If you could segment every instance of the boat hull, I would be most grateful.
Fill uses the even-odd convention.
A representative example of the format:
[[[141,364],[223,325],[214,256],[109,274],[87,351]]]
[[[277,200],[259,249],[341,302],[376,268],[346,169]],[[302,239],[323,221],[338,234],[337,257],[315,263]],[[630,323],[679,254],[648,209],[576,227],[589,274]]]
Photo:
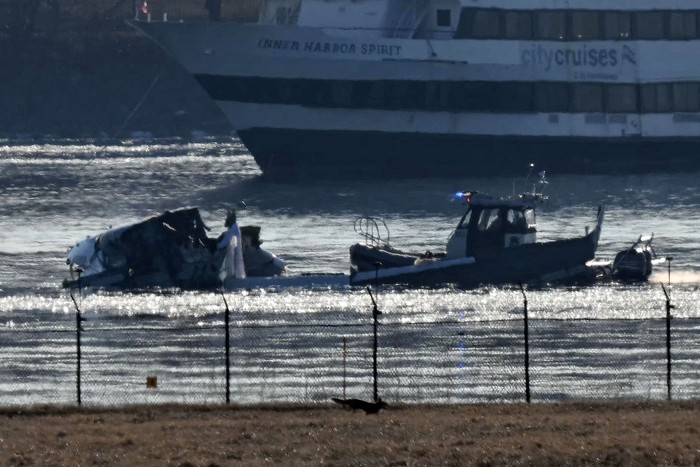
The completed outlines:
[[[391,284],[412,287],[431,287],[452,286],[463,289],[470,289],[486,284],[522,284],[540,285],[590,279],[590,270],[585,263],[594,258],[597,243],[591,235],[584,238],[519,246],[496,252],[482,254],[474,258],[463,258],[459,260],[440,260],[419,262],[414,266],[381,269],[353,274],[351,278],[351,285]]]
[[[680,171],[697,168],[700,139],[675,139],[635,140],[579,138],[484,136],[373,132],[369,131],[325,131],[258,128],[237,132],[265,175],[277,178],[303,178],[325,174],[340,178],[402,176],[491,175],[497,166],[499,174],[520,174],[526,161],[556,173],[642,173],[658,171]]]

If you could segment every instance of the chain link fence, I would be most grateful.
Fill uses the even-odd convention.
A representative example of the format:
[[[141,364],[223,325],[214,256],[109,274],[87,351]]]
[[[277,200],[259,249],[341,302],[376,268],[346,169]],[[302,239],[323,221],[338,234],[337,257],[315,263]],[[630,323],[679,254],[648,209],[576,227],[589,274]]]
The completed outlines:
[[[396,403],[462,403],[620,399],[642,400],[693,399],[700,398],[700,318],[591,319],[526,317],[526,301],[494,304],[501,308],[494,319],[472,319],[474,307],[489,307],[488,298],[437,318],[407,309],[385,309],[377,317],[377,343],[375,359],[373,314],[371,308],[312,312],[227,310],[222,299],[220,312],[173,318],[157,314],[123,315],[117,310],[84,315],[72,312],[59,314],[50,327],[0,326],[0,405],[81,404],[100,406],[172,403],[199,404],[328,402],[331,397],[373,399],[373,386],[384,400]]]

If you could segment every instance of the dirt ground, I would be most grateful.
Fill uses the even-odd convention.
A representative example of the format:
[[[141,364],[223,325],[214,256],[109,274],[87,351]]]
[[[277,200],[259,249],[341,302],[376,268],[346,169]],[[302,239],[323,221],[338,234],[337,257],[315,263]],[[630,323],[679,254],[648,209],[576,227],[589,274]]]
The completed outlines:
[[[344,409],[332,403],[312,406],[212,407],[168,406],[109,409],[44,408],[0,410],[0,466],[38,465],[150,465],[205,466],[244,464],[325,465],[578,465],[585,464],[622,465],[700,465],[700,402],[684,403],[587,403],[435,406],[393,406],[376,416]]]

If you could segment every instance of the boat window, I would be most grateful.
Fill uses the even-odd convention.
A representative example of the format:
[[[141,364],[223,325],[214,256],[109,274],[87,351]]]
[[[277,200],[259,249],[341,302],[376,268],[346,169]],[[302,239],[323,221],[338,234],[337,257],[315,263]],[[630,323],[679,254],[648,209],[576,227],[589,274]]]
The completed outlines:
[[[571,31],[571,35],[574,40],[585,40],[598,39],[600,35],[599,13],[595,11],[573,11],[571,17],[571,23],[572,27]]]
[[[642,112],[656,112],[656,84],[642,84],[640,87],[640,107]]]
[[[555,112],[559,111],[563,112],[569,110],[569,86],[565,83],[540,83],[536,85],[535,92],[535,102],[536,110],[544,112]]]
[[[406,92],[406,101],[407,105],[411,108],[419,108],[423,106],[424,99],[425,93],[425,83],[422,81],[414,80],[408,81]]]
[[[436,12],[436,21],[438,27],[447,27],[451,26],[451,10],[447,9],[437,9]]]
[[[700,111],[700,85],[697,83],[687,83],[684,85],[688,87],[688,92],[686,102],[687,106],[686,111],[691,112],[696,112]]]
[[[697,112],[699,104],[698,99],[698,83],[674,83],[672,92],[674,105],[673,110],[677,112]]]
[[[490,38],[499,38],[500,34],[500,22],[499,15],[497,10],[479,10],[475,12],[472,33],[472,37],[486,39]]]
[[[672,89],[670,84],[663,83],[661,84],[656,84],[656,112],[670,112],[672,109],[672,96],[671,98]]]
[[[383,109],[417,109],[447,111],[524,112],[596,112],[631,113],[639,111],[647,113],[664,112],[700,112],[700,82],[652,83],[641,84],[538,82],[437,81],[395,80],[376,81],[364,80],[322,80],[290,79],[197,77],[209,94],[220,100],[238,100],[242,102],[273,103],[314,107],[333,107]]]
[[[696,16],[695,12],[691,12],[671,11],[669,14],[669,38],[674,39],[694,39],[697,35],[697,31]]]
[[[644,12],[639,12],[635,13],[635,21],[636,35],[638,39],[662,39],[664,36],[664,16],[662,12],[654,11],[646,11]]]
[[[481,111],[492,111],[490,110],[500,111],[507,107],[509,103],[506,96],[498,91],[505,91],[501,83],[494,83],[492,84],[481,82],[479,83],[470,83],[465,90],[465,94],[462,96],[467,98],[463,103],[468,108]]]
[[[667,83],[658,83],[654,84],[644,84],[640,86],[640,101],[641,111],[646,113],[659,112],[671,112],[674,108],[674,104],[678,106],[682,109],[688,108],[692,108],[697,100],[697,92],[694,96],[689,88],[684,88],[685,83],[677,88]],[[685,95],[692,102],[686,103],[673,98],[674,91]]]
[[[394,109],[399,108],[406,107],[407,103],[406,104],[405,98],[407,91],[408,84],[404,81],[400,81],[396,82],[391,82],[389,86],[387,86],[386,99],[386,104],[388,108]]]
[[[478,83],[470,82],[453,82],[450,87],[450,101],[453,108],[460,109],[481,109],[481,99],[484,97],[479,95],[477,87]]]
[[[376,105],[382,107],[385,105],[386,85],[385,81],[374,81],[370,83],[368,102],[369,105]]]
[[[464,229],[468,228],[470,221],[472,211],[470,207],[465,214],[464,214],[457,227],[457,229]]]
[[[532,208],[528,208],[523,212],[524,216],[527,223],[528,228],[532,228],[536,227],[536,223],[535,210]]]
[[[439,83],[439,97],[440,107],[443,109],[449,109],[451,106],[450,97],[451,87],[451,83],[446,81]]]
[[[603,110],[603,88],[601,84],[591,83],[578,83],[573,85],[572,100],[573,110],[577,112],[599,112]]]
[[[533,34],[532,27],[532,16],[530,11],[509,11],[505,13],[505,33],[504,35],[506,39],[516,39],[525,40],[532,39]]]
[[[337,80],[332,82],[332,86],[331,87],[333,104],[340,106],[352,106],[353,100],[353,85],[352,81],[342,80]]]
[[[635,85],[627,84],[623,85],[608,85],[606,89],[606,111],[611,112],[618,112],[622,113],[627,112],[637,112],[637,94]]]
[[[455,38],[467,38],[525,40],[535,39],[542,40],[627,40],[631,39],[652,40],[666,39],[675,40],[688,40],[700,37],[700,10],[659,10],[631,11],[547,9],[534,11],[475,8],[462,8]],[[446,26],[450,9],[436,10],[437,20]],[[444,11],[444,19],[439,16]]]
[[[565,36],[565,30],[566,16],[563,11],[538,11],[536,17],[536,38],[540,39],[559,40],[564,40]]]
[[[327,105],[332,104],[333,100],[333,90],[332,81],[328,80],[321,80],[317,82],[315,86],[312,84],[312,89],[315,88],[314,98],[317,105]],[[313,81],[309,82],[313,83]]]
[[[629,39],[631,35],[631,14],[627,12],[604,12],[604,39]]]
[[[494,103],[492,107],[499,111],[508,111],[527,112],[532,111],[534,106],[533,99],[534,92],[532,83],[512,83],[511,84],[501,85],[501,92],[496,96],[494,96]]]
[[[276,80],[275,85],[279,103],[285,103],[292,104],[296,102],[296,96],[294,95],[295,87],[292,82],[285,80]]]
[[[286,23],[287,13],[287,9],[284,7],[278,7],[276,10],[275,19],[275,23],[281,25],[287,24]]]
[[[487,231],[500,230],[501,226],[501,222],[499,218],[499,213],[500,209],[496,208],[490,209],[484,209],[481,213],[479,219],[478,225],[477,227],[479,231]]]
[[[508,209],[506,217],[506,223],[505,230],[508,232],[523,232],[527,230],[527,222],[524,214],[522,211],[514,209]]]
[[[458,39],[463,38],[467,38],[471,36],[472,27],[474,19],[474,9],[468,8],[462,8],[458,22],[454,38]]]
[[[440,88],[440,83],[435,81],[430,81],[425,83],[425,98],[424,102],[426,108],[431,109],[441,109]]]

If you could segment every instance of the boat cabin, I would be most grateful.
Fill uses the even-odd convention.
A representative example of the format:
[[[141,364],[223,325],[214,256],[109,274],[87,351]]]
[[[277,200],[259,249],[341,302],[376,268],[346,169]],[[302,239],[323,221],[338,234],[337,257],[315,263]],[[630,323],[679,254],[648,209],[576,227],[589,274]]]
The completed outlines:
[[[262,0],[259,12],[259,24],[292,25],[343,30],[361,37],[407,38],[448,40],[452,39],[566,41],[688,40],[700,38],[700,9],[697,1],[674,1],[664,7],[654,0],[638,0],[634,2],[598,2],[589,0],[524,2],[495,0]]]
[[[451,259],[477,255],[478,252],[498,250],[536,242],[536,221],[534,204],[520,197],[509,199],[496,198],[471,192],[460,192],[457,197],[463,200],[468,208],[448,240],[446,251],[447,258]]]
[[[354,35],[364,38],[375,37],[441,39],[451,39],[456,31],[460,14],[461,4],[459,0],[414,0],[410,2],[401,0],[262,0],[258,23],[270,25],[292,25],[339,30],[348,36]]]

